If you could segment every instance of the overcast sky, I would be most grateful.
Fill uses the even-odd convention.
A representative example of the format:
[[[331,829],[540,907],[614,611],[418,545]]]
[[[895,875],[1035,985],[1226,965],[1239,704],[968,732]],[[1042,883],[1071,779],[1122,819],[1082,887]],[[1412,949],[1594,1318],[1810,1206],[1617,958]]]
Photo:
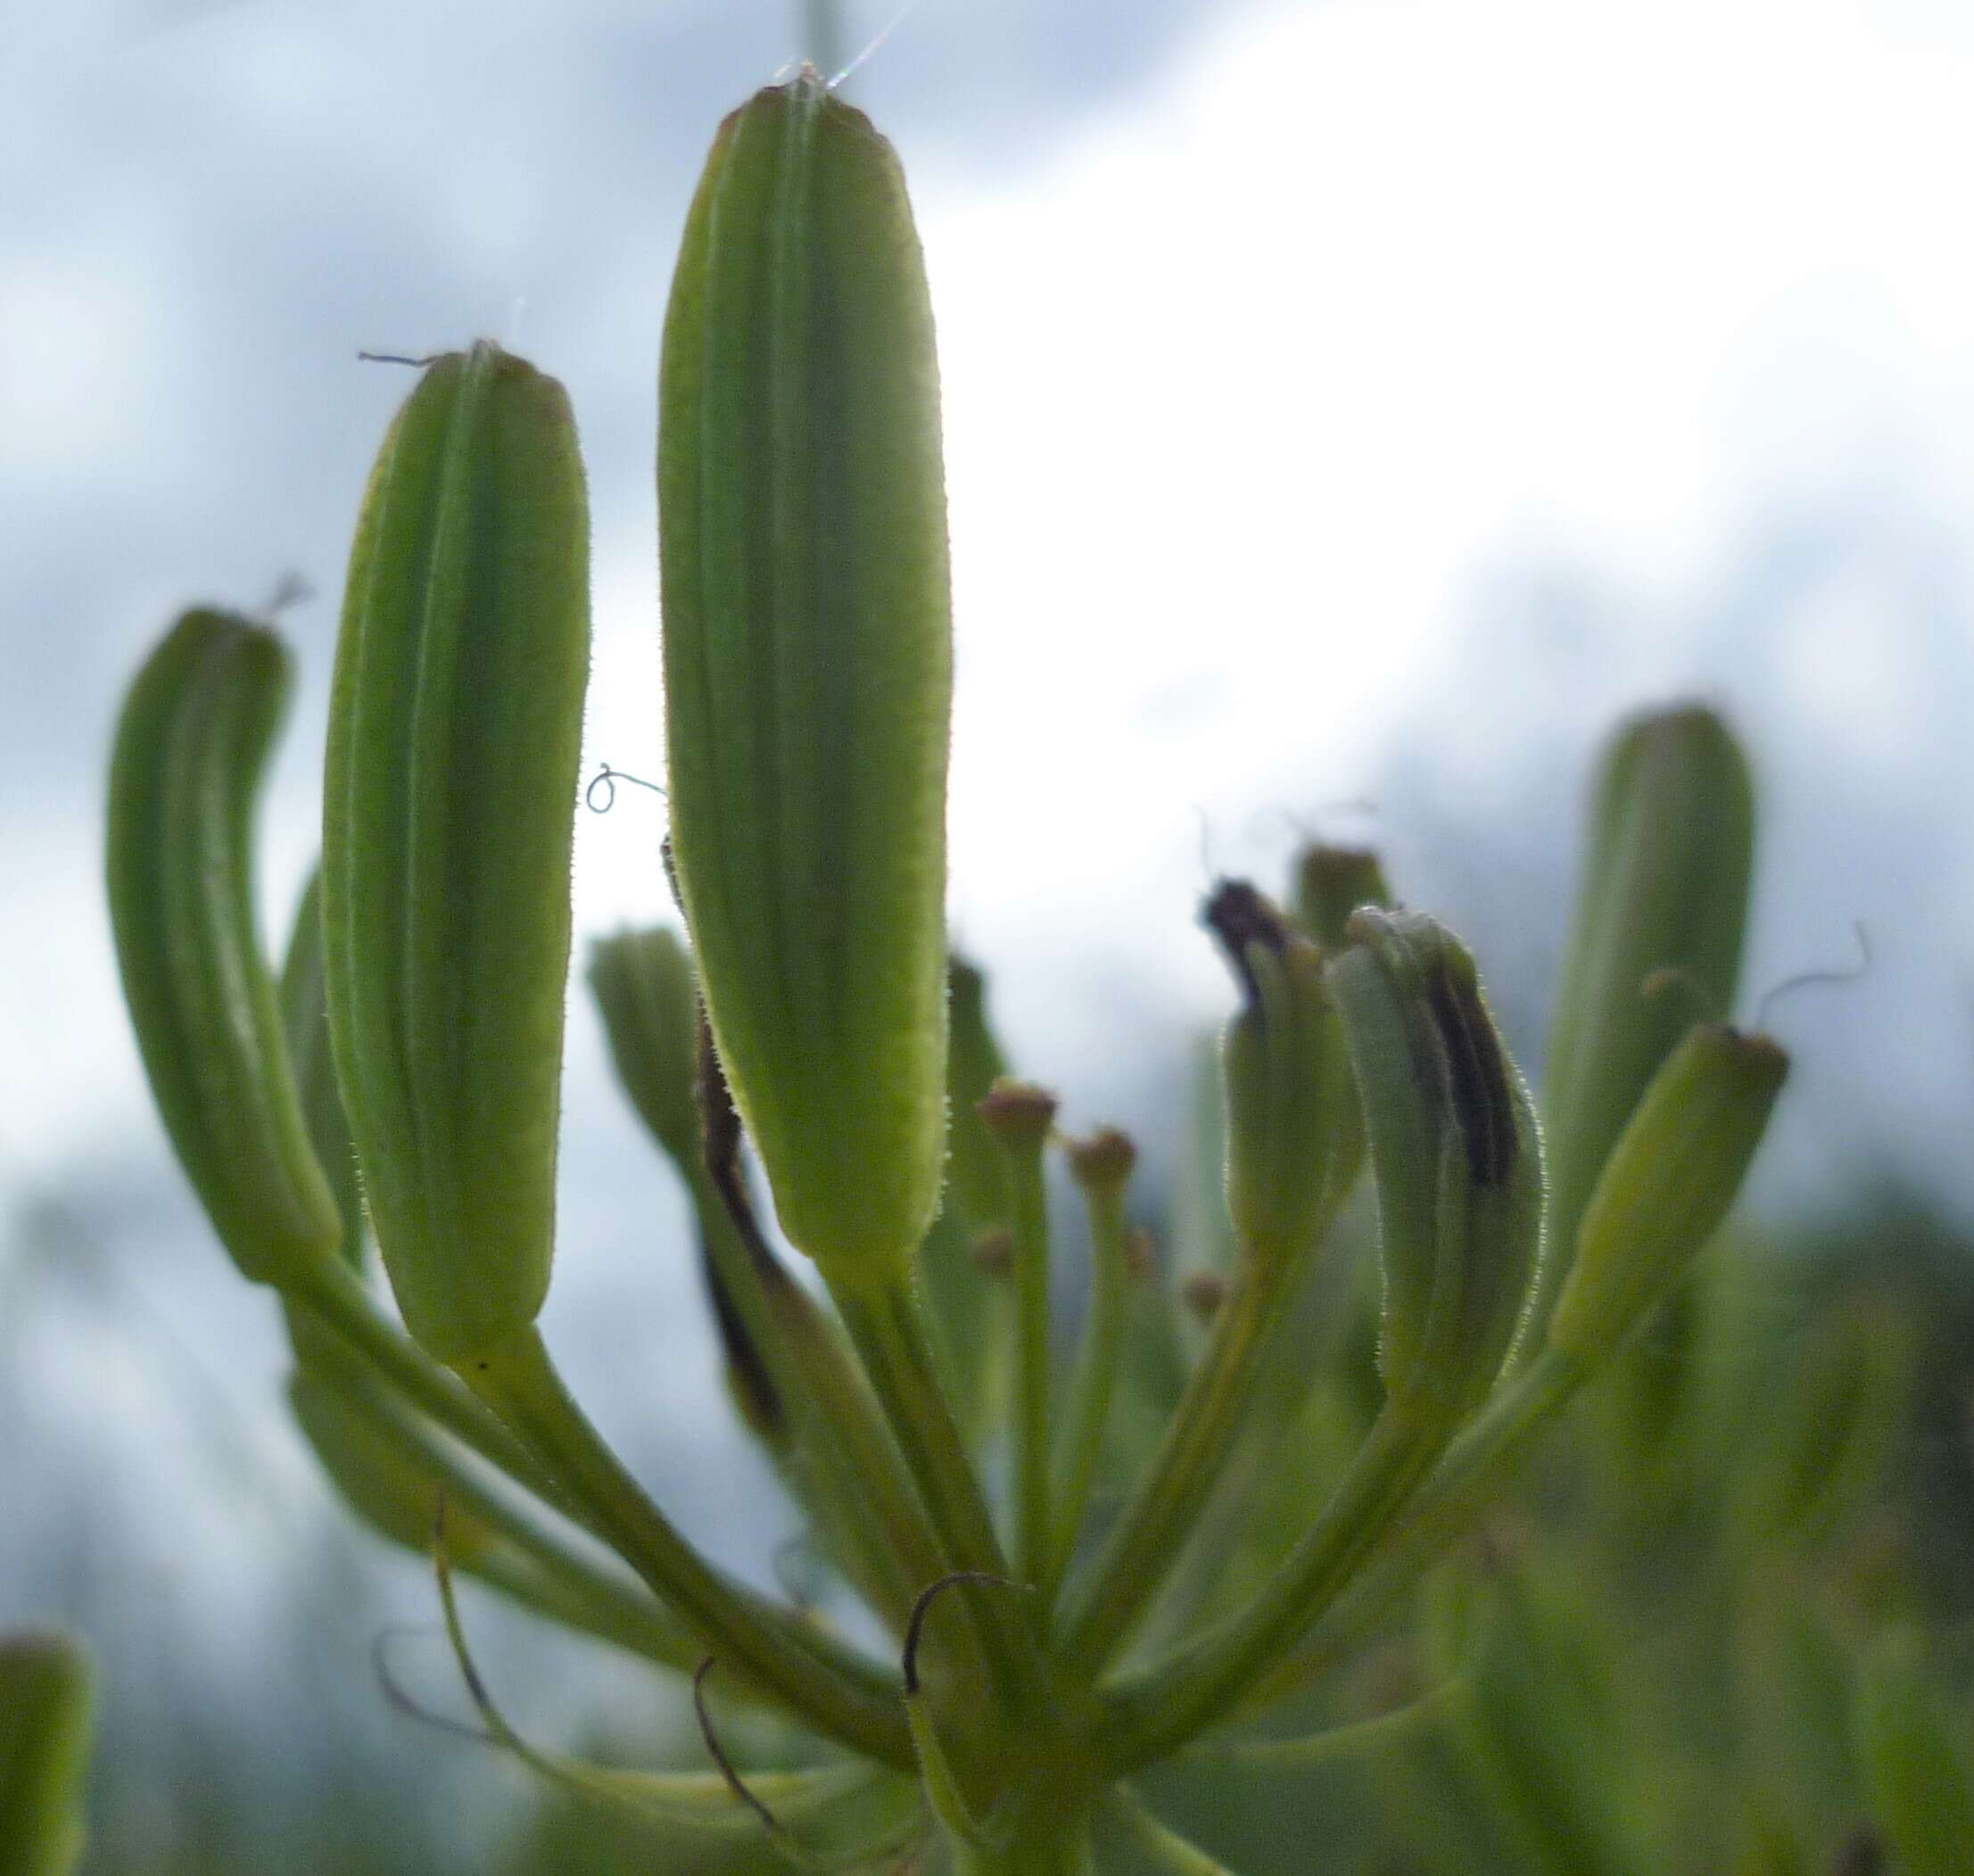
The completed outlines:
[[[926,240],[944,361],[961,670],[952,814],[954,919],[987,963],[1023,1068],[1065,1087],[1070,1120],[1155,1118],[1170,1023],[1210,1020],[1227,994],[1192,915],[1209,868],[1279,870],[1298,821],[1389,841],[1407,889],[1472,929],[1486,969],[1532,977],[1554,948],[1578,789],[1596,728],[1638,700],[1700,691],[1744,724],[1769,788],[1752,984],[1849,955],[1853,918],[1870,921],[1876,963],[1862,986],[1777,1014],[1803,1055],[1800,1113],[1775,1151],[1809,1178],[1895,1142],[1963,1183],[1973,1062],[1974,258],[1965,230],[1974,149],[1974,10],[1960,0],[1364,1],[921,0],[851,87],[903,152]],[[98,879],[103,764],[118,690],[158,632],[190,599],[252,606],[293,570],[318,591],[285,619],[302,659],[301,698],[268,805],[265,886],[272,930],[312,858],[320,736],[341,566],[363,475],[407,376],[354,359],[359,347],[424,352],[491,335],[567,381],[584,436],[595,517],[595,666],[586,764],[660,770],[652,464],[657,330],[687,195],[718,117],[798,50],[794,6],[772,0],[515,0],[513,4],[13,0],[0,28],[0,1181],[138,1195],[105,1215],[126,1250],[156,1240],[218,1271],[153,1123],[117,999]],[[563,1273],[549,1326],[637,1375],[650,1465],[690,1495],[689,1424],[704,1367],[649,1362],[648,1326],[687,1294],[659,1181],[604,1080],[596,1031],[580,1003],[571,1027]],[[583,930],[664,914],[656,804],[627,793],[609,817],[581,817],[576,898]],[[847,9],[853,47],[892,21],[888,1]]]

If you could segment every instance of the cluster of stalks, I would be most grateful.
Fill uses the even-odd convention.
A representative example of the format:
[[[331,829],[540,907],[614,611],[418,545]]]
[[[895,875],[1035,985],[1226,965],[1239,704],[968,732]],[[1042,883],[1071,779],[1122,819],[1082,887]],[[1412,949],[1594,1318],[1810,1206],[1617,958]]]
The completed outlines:
[[[931,309],[902,172],[869,122],[810,72],[756,95],[721,127],[687,223],[663,335],[658,454],[670,878],[686,931],[628,931],[597,945],[589,969],[622,1082],[689,1193],[733,1400],[867,1621],[853,1630],[715,1568],[626,1469],[572,1397],[535,1323],[550,1282],[574,815],[590,632],[586,484],[561,386],[490,343],[430,360],[389,431],[363,502],[347,577],[325,770],[322,856],[277,970],[257,935],[254,800],[291,682],[288,653],[266,623],[203,608],[179,619],[134,681],[117,733],[110,788],[107,880],[124,988],[161,1115],[186,1173],[241,1274],[277,1292],[294,1344],[293,1409],[332,1478],[377,1527],[436,1553],[447,1619],[490,1733],[548,1774],[688,1837],[753,1838],[764,1865],[1069,1874],[1117,1854],[1177,1871],[1218,1867],[1152,1812],[1133,1781],[1332,1675],[1364,1630],[1490,1502],[1532,1443],[1683,1274],[1735,1199],[1787,1072],[1780,1046],[1730,1025],[1753,856],[1754,796],[1737,743],[1710,711],[1679,707],[1624,724],[1603,764],[1538,1112],[1456,936],[1392,900],[1374,855],[1314,847],[1282,901],[1222,880],[1203,909],[1238,998],[1220,1045],[1232,1265],[1156,1453],[1115,1492],[1097,1490],[1131,1337],[1174,1306],[1132,1227],[1133,1144],[1112,1129],[1065,1136],[1045,1090],[1005,1075],[977,971],[949,955],[943,902],[952,657],[945,499]],[[1263,1373],[1294,1375],[1297,1310],[1359,1186],[1374,1193],[1382,1283],[1376,1408],[1365,1437],[1254,1585],[1195,1620],[1169,1594],[1201,1528],[1278,1516],[1266,1470],[1220,1502]],[[611,1771],[539,1753],[485,1700],[459,1630],[455,1571],[692,1681],[714,1761],[704,1773]],[[1086,1301],[1073,1343],[1053,1324],[1048,1157],[1060,1149],[1088,1211]],[[752,1771],[719,1746],[723,1702],[772,1709],[814,1742],[801,1770]]]

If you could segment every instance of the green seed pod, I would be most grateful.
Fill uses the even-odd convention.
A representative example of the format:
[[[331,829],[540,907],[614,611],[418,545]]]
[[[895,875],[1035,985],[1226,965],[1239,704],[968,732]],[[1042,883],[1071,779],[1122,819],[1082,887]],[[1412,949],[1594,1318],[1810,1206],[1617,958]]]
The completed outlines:
[[[68,1876],[79,1860],[84,1842],[83,1793],[93,1733],[94,1676],[88,1657],[78,1641],[65,1634],[19,1632],[0,1637],[0,1876]]]
[[[640,1117],[689,1184],[697,1185],[705,1172],[698,1088],[698,1000],[691,960],[680,938],[668,930],[622,930],[592,945],[588,978],[602,1019],[613,1065]]]
[[[1873,1819],[1882,1830],[1896,1869],[1909,1876],[1964,1876],[1974,1845],[1974,1753],[1965,1721],[1920,1665],[1917,1639],[1902,1638],[1884,1646],[1867,1674],[1856,1715],[1857,1743]]]
[[[1243,881],[1224,881],[1209,900],[1203,919],[1222,946],[1243,991],[1243,1006],[1227,1028],[1222,1045],[1227,1139],[1226,1183],[1227,1203],[1242,1253],[1270,1275],[1281,1272],[1317,1238],[1356,1175],[1363,1151],[1363,1134],[1342,1031],[1325,985],[1322,953],[1293,930],[1276,907]]]
[[[327,1370],[295,1372],[288,1382],[289,1402],[298,1425],[328,1480],[353,1513],[380,1535],[422,1556],[432,1550],[436,1515],[445,1488],[423,1459],[415,1440],[395,1434],[401,1409],[372,1390],[359,1404],[340,1380],[330,1380]],[[471,1569],[495,1540],[472,1511],[453,1500],[447,1502],[445,1533],[448,1555],[461,1567]]]
[[[117,731],[109,788],[107,882],[112,921],[127,1001],[157,1106],[179,1159],[224,1244],[249,1279],[282,1285],[336,1247],[337,1205],[310,1145],[255,915],[252,819],[261,775],[289,696],[290,657],[274,634],[239,617],[194,610],[169,632],[132,683]]]
[[[532,1325],[549,1286],[570,908],[569,872],[589,641],[587,501],[572,415],[561,385],[486,343],[433,363],[392,426],[365,500],[353,549],[332,703],[326,781],[322,903],[331,1036],[373,1224],[408,1328],[434,1356],[460,1365]]]
[[[1381,1364],[1390,1395],[1415,1397],[1458,1419],[1484,1398],[1513,1349],[1540,1258],[1543,1179],[1539,1134],[1526,1090],[1487,1009],[1471,956],[1451,934],[1427,916],[1364,909],[1350,917],[1346,947],[1331,961],[1326,976],[1353,1063],[1377,1189],[1385,1286]]]
[[[1344,932],[1350,913],[1364,905],[1388,906],[1392,898],[1379,855],[1371,850],[1314,843],[1298,855],[1295,875],[1295,901],[1298,924],[1306,935],[1324,949],[1334,949],[1344,943]]]
[[[1772,1039],[1715,1024],[1693,1029],[1655,1078],[1612,1153],[1583,1215],[1573,1265],[1558,1294],[1549,1330],[1551,1346],[1587,1364],[1602,1361],[1689,1267],[1721,1223],[1739,1191],[1788,1072],[1788,1056]]]
[[[721,128],[689,219],[667,315],[660,386],[659,496],[673,857],[720,1056],[790,1239],[836,1279],[885,1281],[913,1254],[933,1215],[943,1175],[946,1078],[945,815],[951,686],[950,599],[936,362],[923,265],[896,154],[863,118],[810,74],[759,94]]]
[[[1689,707],[1640,715],[1619,729],[1604,756],[1594,789],[1587,858],[1546,1053],[1542,1104],[1551,1189],[1550,1232],[1557,1251],[1545,1277],[1544,1306],[1565,1275],[1582,1216],[1606,1161],[1654,1075],[1695,1021],[1725,1020],[1739,978],[1754,855],[1755,806],[1752,780],[1742,750],[1721,719],[1705,707]]]

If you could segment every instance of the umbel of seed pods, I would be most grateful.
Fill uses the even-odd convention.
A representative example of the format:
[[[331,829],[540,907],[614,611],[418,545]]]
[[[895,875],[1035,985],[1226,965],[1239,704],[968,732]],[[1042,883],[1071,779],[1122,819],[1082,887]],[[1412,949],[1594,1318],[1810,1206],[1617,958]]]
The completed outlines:
[[[1059,1137],[1053,1099],[1005,1076],[977,971],[946,954],[945,826],[952,656],[937,374],[925,275],[897,159],[868,122],[809,74],[760,94],[722,126],[689,216],[664,331],[658,465],[672,875],[690,936],[629,931],[597,946],[588,972],[624,1086],[684,1186],[733,1403],[808,1518],[819,1550],[905,1647],[904,1672],[714,1567],[643,1492],[571,1399],[535,1324],[551,1277],[574,806],[589,648],[586,495],[569,403],[555,382],[488,343],[431,362],[390,429],[362,503],[345,594],[325,772],[322,862],[277,976],[258,936],[254,802],[289,686],[289,657],[266,624],[202,608],[174,625],[132,686],[112,759],[110,904],[128,1000],[161,1115],[190,1180],[243,1275],[279,1293],[296,1348],[295,1412],[337,1486],[380,1530],[438,1551],[450,1626],[462,1650],[452,1569],[694,1679],[790,1715],[853,1759],[814,1773],[630,1779],[542,1758],[489,1709],[489,1729],[541,1769],[681,1830],[767,1830],[790,1855],[826,1842],[875,1855],[936,1833],[971,1872],[1084,1871],[1096,1811],[1168,1858],[1186,1855],[1118,1781],[1334,1664],[1353,1632],[1407,1585],[1703,1247],[1739,1189],[1785,1073],[1777,1045],[1729,1028],[1752,855],[1752,792],[1732,738],[1707,711],[1659,712],[1624,727],[1605,764],[1539,1118],[1459,940],[1427,916],[1394,908],[1375,857],[1330,847],[1306,855],[1285,910],[1247,884],[1223,882],[1204,913],[1240,993],[1221,1046],[1233,1264],[1165,1439],[1118,1509],[1092,1509],[1133,1278],[1127,1139],[1102,1130],[1067,1146],[1092,1222],[1090,1306],[1066,1364],[1051,1340],[1046,1154]],[[1127,1656],[1227,1462],[1261,1365],[1365,1168],[1378,1204],[1384,1405],[1354,1463],[1257,1595],[1221,1621]],[[784,1239],[815,1265],[825,1295],[795,1279],[755,1197],[748,1140]],[[366,1249],[375,1241],[403,1328],[380,1306]]]

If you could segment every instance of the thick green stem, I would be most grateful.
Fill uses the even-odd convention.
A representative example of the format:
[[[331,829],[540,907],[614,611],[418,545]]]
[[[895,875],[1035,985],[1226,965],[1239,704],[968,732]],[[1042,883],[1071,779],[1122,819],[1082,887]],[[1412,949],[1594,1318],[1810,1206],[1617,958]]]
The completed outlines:
[[[1233,1617],[1120,1684],[1110,1699],[1102,1745],[1107,1764],[1120,1773],[1163,1757],[1229,1712],[1336,1596],[1386,1531],[1442,1447],[1435,1417],[1414,1416],[1394,1404],[1379,1417],[1349,1471],[1311,1528],[1252,1602]]]
[[[588,1420],[561,1382],[538,1332],[530,1327],[472,1368],[474,1384],[591,1514],[592,1522],[708,1649],[822,1733],[884,1764],[909,1770],[914,1764],[909,1734],[894,1687],[871,1664],[714,1570],[657,1508]]]
[[[1068,1618],[1061,1657],[1068,1674],[1093,1680],[1120,1646],[1164,1581],[1210,1491],[1251,1395],[1257,1365],[1253,1358],[1285,1287],[1280,1272],[1265,1276],[1248,1261],[1242,1268],[1143,1485],[1111,1533]]]
[[[1045,1610],[1051,1603],[1073,1556],[1102,1453],[1119,1362],[1127,1282],[1124,1200],[1121,1190],[1093,1190],[1087,1194],[1092,1238],[1092,1291],[1071,1388],[1051,1556],[1042,1588]]]
[[[1009,1580],[1010,1574],[957,1423],[937,1378],[923,1314],[908,1273],[870,1285],[839,1282],[831,1286],[838,1308],[923,1501],[948,1573],[972,1572]],[[990,1585],[965,1583],[956,1590],[974,1637],[1004,1696],[1035,1685],[1039,1665],[1030,1628],[1015,1599]]]

